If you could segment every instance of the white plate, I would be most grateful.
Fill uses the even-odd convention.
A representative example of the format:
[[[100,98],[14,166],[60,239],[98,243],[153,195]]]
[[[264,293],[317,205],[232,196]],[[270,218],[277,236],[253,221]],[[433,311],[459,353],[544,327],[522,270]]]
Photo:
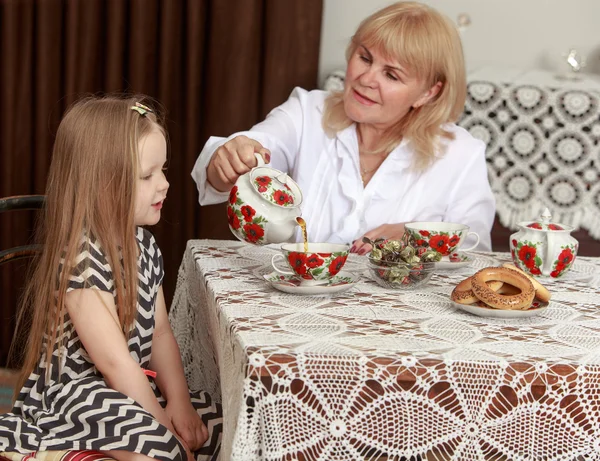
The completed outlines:
[[[462,268],[470,266],[473,262],[473,258],[465,253],[463,252],[456,252],[449,257],[445,257],[440,261],[435,263],[435,268],[439,270],[450,270]]]
[[[321,285],[302,285],[301,280],[296,277],[284,275],[274,271],[269,274],[263,276],[268,283],[273,287],[281,291],[292,294],[311,295],[328,295],[343,292],[353,287],[359,280],[358,276],[350,272],[341,271],[329,281]]]
[[[459,309],[481,317],[506,318],[526,318],[535,316],[546,310],[549,304],[540,302],[536,300],[531,308],[527,310],[511,310],[495,309],[487,307],[481,307],[475,304],[469,305],[461,304],[451,301],[454,306]]]

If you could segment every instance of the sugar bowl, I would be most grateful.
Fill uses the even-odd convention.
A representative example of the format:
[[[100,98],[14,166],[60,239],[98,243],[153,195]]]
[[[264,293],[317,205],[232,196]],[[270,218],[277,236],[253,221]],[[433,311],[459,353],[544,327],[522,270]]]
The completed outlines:
[[[513,261],[516,266],[533,276],[548,276],[554,278],[562,277],[572,266],[575,260],[578,249],[578,241],[569,234],[573,231],[573,227],[552,222],[550,212],[547,207],[538,220],[518,223],[519,230],[510,236],[510,250]]]

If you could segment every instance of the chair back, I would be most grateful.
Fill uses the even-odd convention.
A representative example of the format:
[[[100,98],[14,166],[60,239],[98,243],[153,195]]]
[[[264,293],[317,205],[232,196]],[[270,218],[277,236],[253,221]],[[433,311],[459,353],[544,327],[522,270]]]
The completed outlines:
[[[32,228],[31,213],[22,212],[13,218],[9,212],[43,209],[45,202],[45,195],[23,195],[0,198],[0,245],[0,265],[1,269],[0,274],[0,368],[7,365],[18,368],[20,363],[9,363],[9,351],[12,341],[22,342],[15,337],[15,325],[18,309],[18,300],[25,285],[27,273],[26,264],[4,264],[19,260],[24,261],[40,252],[42,245],[30,244],[30,234],[27,230]]]
[[[45,201],[45,195],[23,195],[19,196],[13,196],[4,198],[0,198],[0,213],[21,210],[34,210],[43,208]],[[41,246],[37,244],[27,244],[0,250],[0,265],[10,261],[30,257],[34,255],[40,251]]]

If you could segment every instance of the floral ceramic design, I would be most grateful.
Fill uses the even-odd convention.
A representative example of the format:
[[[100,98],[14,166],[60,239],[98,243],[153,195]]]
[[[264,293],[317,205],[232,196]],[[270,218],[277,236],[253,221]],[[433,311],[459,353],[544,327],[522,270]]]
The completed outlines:
[[[513,261],[517,267],[533,275],[542,275],[541,266],[543,265],[543,261],[539,254],[539,249],[540,243],[523,240],[524,241],[518,241],[513,238],[512,243],[511,254]]]
[[[241,241],[257,245],[262,245],[285,242],[290,240],[297,230],[298,223],[295,219],[301,215],[302,193],[297,184],[287,174],[265,165],[263,157],[259,154],[255,154],[258,165],[239,177],[230,193],[227,209],[227,219],[231,232]]]
[[[321,253],[292,252],[287,253],[287,261],[294,272],[300,277],[306,280],[318,280],[327,279],[336,275],[344,265],[348,256],[347,252]]]
[[[265,226],[268,222],[262,215],[257,214],[256,210],[250,205],[244,205],[238,194],[238,187],[234,186],[231,191],[229,197],[229,202],[227,208],[227,214],[229,227],[233,234],[240,239],[249,243],[256,244],[264,244]]]
[[[557,224],[551,223],[547,224],[538,222],[529,223],[526,227],[533,229],[540,230],[549,230],[560,231],[565,230],[563,227]]]
[[[562,250],[559,255],[557,260],[553,261],[553,269],[549,276],[556,278],[561,276],[571,267],[574,262],[577,251],[576,245],[561,246]]]
[[[431,248],[444,256],[448,256],[455,251],[462,239],[463,232],[461,231],[454,233],[450,232],[421,230],[421,231],[408,230],[412,240],[416,246],[424,248]]]
[[[533,276],[539,277],[543,276],[554,278],[562,277],[572,266],[577,254],[578,246],[577,240],[570,235],[573,227],[553,222],[551,212],[546,208],[537,220],[518,223],[519,230],[510,236],[510,248],[512,258],[516,266]]]
[[[282,184],[268,176],[258,176],[253,180],[253,185],[260,194],[271,203],[283,207],[291,207],[295,205],[294,197],[291,188],[286,184]]]

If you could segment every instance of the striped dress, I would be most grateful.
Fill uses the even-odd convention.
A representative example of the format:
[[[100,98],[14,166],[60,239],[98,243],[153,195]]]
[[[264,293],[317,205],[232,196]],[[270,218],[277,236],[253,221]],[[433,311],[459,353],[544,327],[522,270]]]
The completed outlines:
[[[153,416],[132,399],[108,386],[85,350],[67,314],[63,326],[63,334],[57,341],[51,364],[50,376],[46,378],[46,359],[42,357],[21,391],[11,412],[0,416],[0,452],[30,453],[36,451],[61,450],[123,450],[140,453],[164,461],[185,460],[185,451],[173,434],[155,420]],[[163,278],[163,265],[162,256],[153,236],[146,230],[140,227],[135,231],[140,250],[138,262],[139,280],[137,314],[134,330],[128,342],[130,354],[144,368],[148,368],[150,363],[156,297]],[[115,294],[112,273],[98,242],[90,238],[89,251],[82,251],[76,261],[76,266],[70,277],[68,291],[90,287]],[[206,393],[191,393],[191,400],[209,430],[209,440],[196,454],[197,460],[217,459],[222,427],[220,405],[213,404]],[[150,377],[150,384],[162,406],[167,404]],[[60,368],[57,350],[62,349]]]

